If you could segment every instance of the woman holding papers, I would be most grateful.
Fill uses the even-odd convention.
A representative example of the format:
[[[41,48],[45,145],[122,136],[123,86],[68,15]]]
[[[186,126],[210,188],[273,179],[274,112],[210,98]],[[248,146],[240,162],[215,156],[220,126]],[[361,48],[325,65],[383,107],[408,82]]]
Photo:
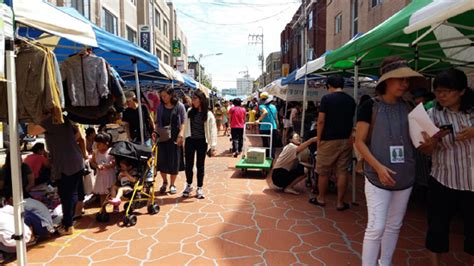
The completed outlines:
[[[471,263],[474,264],[474,91],[467,86],[467,77],[461,70],[451,69],[437,74],[433,84],[436,100],[435,107],[429,111],[430,117],[437,126],[442,130],[431,138],[427,133],[423,132],[424,141],[420,147],[421,151],[432,155],[432,162],[431,177],[428,182],[429,188],[429,195],[427,215],[428,223],[428,230],[426,240],[426,247],[431,251],[432,265],[439,265],[441,253],[449,252],[449,237],[450,219],[456,210],[461,213],[464,221],[464,251],[471,256]]]
[[[409,135],[408,114],[412,108],[402,97],[410,88],[410,84],[413,79],[421,79],[422,75],[412,70],[408,65],[406,61],[398,57],[391,57],[384,60],[380,69],[381,76],[375,88],[379,96],[366,102],[359,107],[356,129],[356,147],[364,160],[365,190],[368,212],[368,221],[363,242],[362,265],[390,265],[406,209],[407,204],[415,179],[415,169],[414,148]]]

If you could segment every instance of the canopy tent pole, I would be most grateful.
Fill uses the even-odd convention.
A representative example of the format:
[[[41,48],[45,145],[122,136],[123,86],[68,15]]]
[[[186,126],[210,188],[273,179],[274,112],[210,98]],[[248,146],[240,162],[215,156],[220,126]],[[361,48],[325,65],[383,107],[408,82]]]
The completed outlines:
[[[10,39],[6,41],[6,52],[7,92],[8,112],[9,130],[10,152],[10,160],[11,172],[14,215],[15,233],[12,237],[16,242],[16,252],[19,265],[27,265],[26,248],[26,242],[24,238],[24,226],[23,219],[24,213],[22,184],[20,164],[21,166],[20,151],[18,135],[17,98],[16,87],[16,78],[14,44],[13,40]]]
[[[300,134],[301,138],[304,138],[304,132],[305,118],[307,103],[307,92],[308,86],[307,73],[307,65],[306,63],[305,72],[305,77],[303,93],[303,103],[302,108],[303,106],[302,115],[301,123]]]
[[[140,136],[140,140],[142,145],[144,145],[144,133],[143,116],[141,98],[140,87],[139,80],[138,67],[136,58],[134,58],[133,57],[132,62],[134,66],[135,73],[136,91],[137,98],[138,104],[139,116]]]
[[[359,104],[358,99],[359,76],[359,68],[360,60],[356,58],[356,60],[354,66],[354,98],[356,102],[356,104]],[[352,203],[356,205],[356,160],[353,159],[352,162]],[[355,121],[357,121],[357,112],[355,116]],[[354,150],[353,153],[353,158],[355,158],[354,154]]]

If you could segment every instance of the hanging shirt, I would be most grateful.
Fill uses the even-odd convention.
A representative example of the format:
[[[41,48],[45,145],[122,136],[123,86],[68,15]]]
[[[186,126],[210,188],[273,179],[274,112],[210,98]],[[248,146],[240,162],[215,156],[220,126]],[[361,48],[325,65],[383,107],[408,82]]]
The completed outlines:
[[[98,106],[100,97],[107,97],[109,93],[108,82],[108,75],[106,67],[106,63],[103,58],[93,55],[75,55],[65,60],[61,65],[61,73],[63,80],[67,80],[68,88],[68,95],[72,106]]]

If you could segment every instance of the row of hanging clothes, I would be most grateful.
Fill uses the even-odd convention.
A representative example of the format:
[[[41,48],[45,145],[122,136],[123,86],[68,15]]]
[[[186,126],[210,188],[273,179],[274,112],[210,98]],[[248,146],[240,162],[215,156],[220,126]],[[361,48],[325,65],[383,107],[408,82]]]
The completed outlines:
[[[32,122],[39,123],[48,115],[52,115],[54,124],[60,124],[64,122],[62,113],[65,101],[59,64],[54,53],[48,48],[36,42],[24,39],[17,39],[15,43],[16,45],[16,76],[18,118],[20,122]],[[7,90],[6,83],[0,83],[0,121],[8,121]]]
[[[115,121],[118,116],[126,107],[126,102],[122,87],[123,83],[118,74],[102,57],[94,55],[90,48],[70,56],[59,65],[57,58],[52,50],[38,42],[20,37],[16,42],[16,66],[18,110],[18,118],[20,122],[30,122],[39,123],[47,116],[51,115],[55,124],[63,124],[63,110],[67,115],[69,119],[82,124],[105,124]],[[6,83],[0,83],[0,121],[8,121],[7,93]]]

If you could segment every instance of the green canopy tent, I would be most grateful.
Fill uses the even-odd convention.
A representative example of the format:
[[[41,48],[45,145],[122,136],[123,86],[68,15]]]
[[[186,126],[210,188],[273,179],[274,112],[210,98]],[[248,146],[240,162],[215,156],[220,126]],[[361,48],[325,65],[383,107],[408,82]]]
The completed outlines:
[[[357,72],[370,75],[378,75],[378,68],[384,57],[397,55],[407,59],[413,68],[429,76],[442,69],[453,67],[461,68],[467,72],[474,72],[474,0],[416,0],[375,28],[358,38],[352,40],[341,47],[307,64],[307,73],[317,72],[326,73],[338,71]],[[297,78],[303,77],[306,73],[304,65],[297,73]]]
[[[359,74],[378,75],[378,69],[382,60],[389,56],[400,56],[408,60],[409,64],[416,70],[426,75],[431,76],[440,70],[453,67],[462,69],[467,72],[474,72],[474,0],[415,0],[403,9],[370,31],[358,38],[354,38],[341,47],[305,64],[297,73],[296,80],[313,72],[321,74],[344,71],[354,74],[354,95],[357,95]],[[352,197],[355,203],[355,172],[353,168]]]

